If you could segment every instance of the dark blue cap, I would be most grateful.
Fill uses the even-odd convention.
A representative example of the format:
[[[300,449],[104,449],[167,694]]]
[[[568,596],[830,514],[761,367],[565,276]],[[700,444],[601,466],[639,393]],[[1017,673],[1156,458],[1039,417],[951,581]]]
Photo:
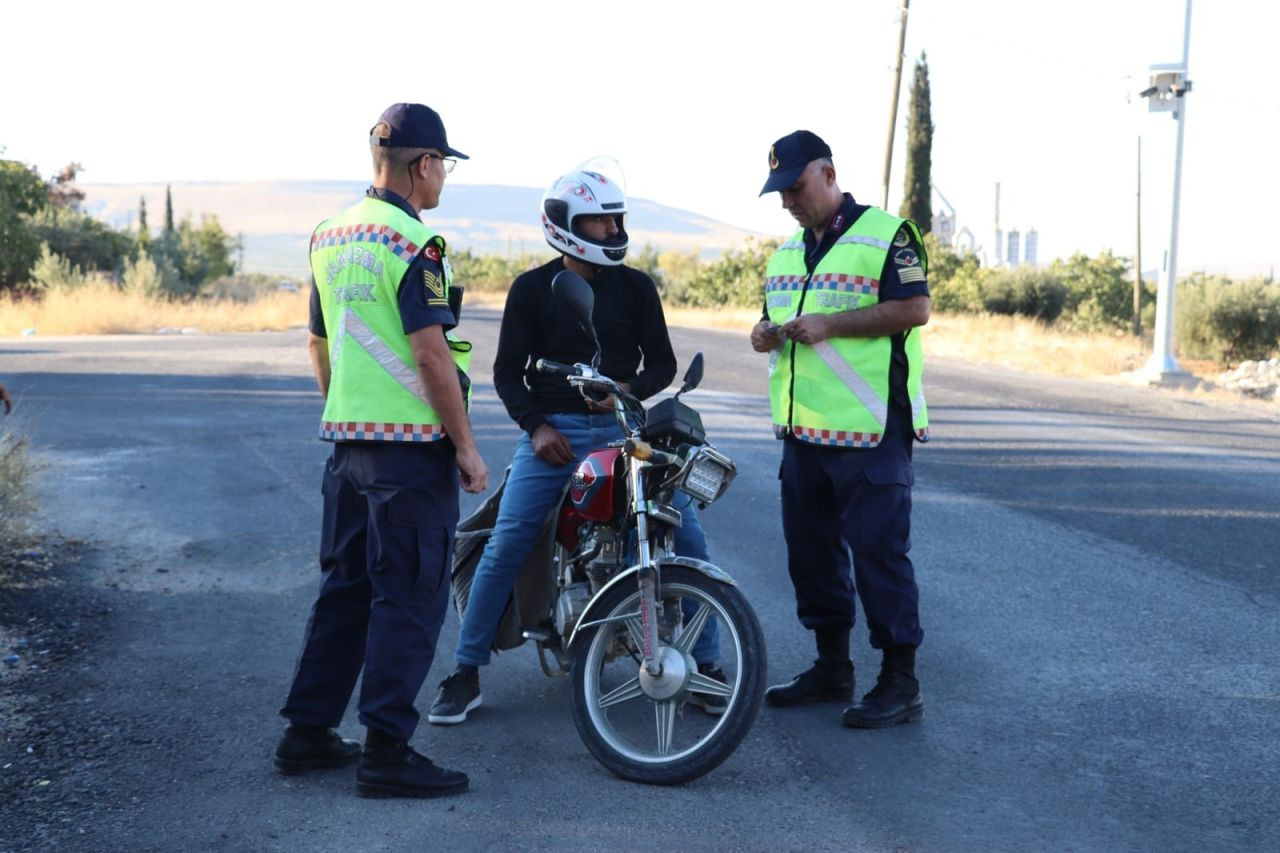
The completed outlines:
[[[768,158],[770,174],[759,195],[786,189],[797,181],[808,164],[816,159],[833,156],[830,148],[818,135],[806,130],[798,130],[777,140],[770,149]]]
[[[449,147],[443,122],[436,111],[422,104],[398,103],[387,108],[379,118],[379,122],[386,122],[390,128],[390,137],[378,137],[370,135],[371,144],[388,147],[407,148],[437,148],[446,155],[462,159],[470,159],[467,155]]]

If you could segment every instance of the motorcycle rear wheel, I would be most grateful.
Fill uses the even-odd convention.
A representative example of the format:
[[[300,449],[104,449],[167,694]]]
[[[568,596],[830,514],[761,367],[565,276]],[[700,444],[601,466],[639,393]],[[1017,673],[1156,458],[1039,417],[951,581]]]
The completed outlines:
[[[574,641],[573,720],[591,754],[610,771],[627,780],[648,784],[675,785],[700,777],[718,766],[734,752],[752,726],[761,704],[767,663],[764,637],[756,615],[739,589],[686,566],[663,566],[659,596],[670,608],[680,599],[693,600],[697,613],[661,641],[666,650],[668,684],[658,690],[642,675],[638,653],[639,618],[587,628]],[[692,653],[704,620],[716,618],[720,644],[719,664],[726,681],[721,685],[697,672]],[[639,588],[622,584],[599,602],[598,619],[639,612]],[[722,714],[713,715],[694,705],[700,698],[719,694],[726,701]]]

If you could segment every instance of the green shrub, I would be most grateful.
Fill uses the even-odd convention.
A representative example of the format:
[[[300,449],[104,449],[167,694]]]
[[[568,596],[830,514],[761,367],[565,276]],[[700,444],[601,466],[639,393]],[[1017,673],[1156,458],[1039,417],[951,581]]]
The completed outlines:
[[[1067,260],[1055,260],[1048,269],[1067,286],[1067,296],[1061,319],[1068,325],[1086,331],[1098,331],[1106,329],[1129,329],[1132,325],[1133,303],[1133,279],[1128,258],[1116,258],[1109,250],[1096,257],[1091,257],[1078,253]],[[1142,302],[1154,301],[1154,293],[1143,287]]]
[[[765,274],[769,258],[781,243],[776,238],[758,242],[749,238],[742,250],[728,250],[720,259],[696,268],[682,295],[687,305],[695,307],[758,307],[763,305]]]
[[[450,249],[448,256],[456,285],[476,292],[505,293],[517,276],[544,263],[550,258],[550,254],[524,253],[511,257],[493,254],[476,255],[470,249]]]
[[[47,205],[30,217],[30,226],[39,241],[48,245],[53,252],[85,272],[98,271],[113,273],[120,269],[123,260],[133,252],[134,240],[128,233],[117,231],[100,221],[75,210]]]
[[[30,286],[39,291],[62,290],[74,290],[83,287],[89,279],[78,266],[74,266],[69,260],[53,252],[48,244],[41,244],[40,254],[30,273]]]
[[[991,271],[981,267],[978,257],[969,251],[960,256],[950,247],[940,244],[931,233],[924,237],[928,257],[927,276],[932,306],[940,311],[962,313],[976,313],[983,310],[982,294],[984,283]]]
[[[1050,270],[1044,270],[1027,267],[1020,268],[992,270],[981,284],[982,309],[994,314],[1015,315],[1030,317],[1049,323],[1057,319],[1067,303],[1068,291],[1066,284]]]
[[[1223,365],[1236,364],[1242,361],[1269,359],[1280,347],[1280,285],[1257,279],[1233,282],[1224,277],[1195,274],[1179,283],[1175,306],[1175,329],[1180,350],[1189,357],[1211,359]]]

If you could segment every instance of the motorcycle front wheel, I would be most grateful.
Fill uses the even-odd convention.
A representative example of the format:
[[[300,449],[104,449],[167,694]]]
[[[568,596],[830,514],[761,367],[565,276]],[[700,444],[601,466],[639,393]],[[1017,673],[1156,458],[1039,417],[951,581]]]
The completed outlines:
[[[667,612],[679,611],[680,615],[661,635],[663,675],[655,679],[643,669],[640,656],[639,588],[624,584],[606,593],[592,615],[593,620],[637,614],[632,618],[584,629],[574,640],[573,720],[587,748],[602,765],[623,779],[649,784],[676,785],[705,775],[731,755],[749,731],[762,701],[767,660],[763,633],[753,609],[737,587],[712,578],[696,569],[674,565],[662,567],[659,595]],[[724,680],[699,672],[693,654],[707,654],[699,640],[713,619],[720,644],[715,662]]]

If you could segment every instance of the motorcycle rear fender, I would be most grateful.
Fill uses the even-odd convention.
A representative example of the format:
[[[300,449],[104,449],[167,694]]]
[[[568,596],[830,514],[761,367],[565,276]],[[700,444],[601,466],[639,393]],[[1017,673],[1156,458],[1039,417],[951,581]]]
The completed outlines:
[[[590,601],[578,621],[565,646],[567,651],[571,647],[578,634],[578,627],[591,622],[598,617],[599,603],[614,586],[630,581],[633,583],[642,566],[636,565],[628,568],[611,579]],[[725,571],[712,563],[694,558],[674,556],[662,558],[660,565],[662,570],[671,567],[688,567],[701,572],[713,580],[731,586],[736,586],[736,581]]]

